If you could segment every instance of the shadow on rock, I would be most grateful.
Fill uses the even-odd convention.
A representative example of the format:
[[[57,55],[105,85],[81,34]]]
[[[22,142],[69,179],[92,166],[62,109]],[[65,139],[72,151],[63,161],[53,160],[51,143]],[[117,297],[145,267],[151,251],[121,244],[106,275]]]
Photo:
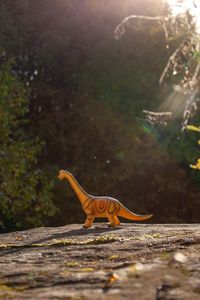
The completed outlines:
[[[53,239],[58,239],[63,238],[80,236],[92,234],[90,235],[96,235],[98,234],[112,232],[117,231],[122,229],[124,227],[105,227],[95,226],[95,227],[87,229],[84,228],[76,229],[65,232],[53,234],[43,239],[32,241],[32,243],[40,243],[52,240]]]

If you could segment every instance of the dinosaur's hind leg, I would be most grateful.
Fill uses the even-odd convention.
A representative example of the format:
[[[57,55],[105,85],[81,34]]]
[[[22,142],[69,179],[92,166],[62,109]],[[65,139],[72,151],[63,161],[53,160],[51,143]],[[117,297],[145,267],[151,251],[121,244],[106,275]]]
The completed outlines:
[[[109,226],[113,227],[119,225],[120,223],[119,218],[118,220],[117,216],[114,216],[109,214],[107,217],[108,217],[109,222]]]
[[[118,225],[116,226],[120,225],[120,221],[117,216],[114,216],[115,225]]]

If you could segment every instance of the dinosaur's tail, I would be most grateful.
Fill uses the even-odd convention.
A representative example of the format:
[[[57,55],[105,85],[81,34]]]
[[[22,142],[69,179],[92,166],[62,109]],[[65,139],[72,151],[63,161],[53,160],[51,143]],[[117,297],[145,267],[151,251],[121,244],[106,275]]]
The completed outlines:
[[[122,206],[118,214],[118,216],[120,216],[124,218],[137,221],[142,221],[150,218],[154,215],[151,214],[147,215],[140,215],[132,213],[132,212],[123,206]]]

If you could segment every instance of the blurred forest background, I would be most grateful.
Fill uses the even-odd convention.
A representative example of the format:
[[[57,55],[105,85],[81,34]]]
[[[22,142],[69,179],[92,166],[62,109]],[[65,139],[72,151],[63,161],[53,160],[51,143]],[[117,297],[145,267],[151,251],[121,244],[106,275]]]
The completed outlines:
[[[168,85],[159,85],[158,81],[169,56],[179,41],[172,40],[170,50],[166,49],[166,42],[162,27],[155,23],[138,20],[130,25],[121,39],[117,41],[114,36],[114,29],[125,17],[133,13],[152,16],[168,14],[168,6],[160,0],[25,0],[7,0],[0,2],[0,36],[1,46],[0,61],[1,65],[0,76],[0,232],[43,225],[56,226],[83,222],[85,217],[78,202],[67,182],[58,182],[57,177],[59,169],[65,169],[72,172],[81,185],[91,194],[115,197],[131,210],[138,214],[154,213],[153,222],[199,222],[200,186],[200,173],[189,168],[189,164],[195,161],[199,154],[196,133],[181,132],[181,125],[178,117],[166,127],[157,125],[153,127],[145,120],[142,109],[156,111],[169,96],[172,86]],[[198,111],[192,123],[200,125],[200,117]]]

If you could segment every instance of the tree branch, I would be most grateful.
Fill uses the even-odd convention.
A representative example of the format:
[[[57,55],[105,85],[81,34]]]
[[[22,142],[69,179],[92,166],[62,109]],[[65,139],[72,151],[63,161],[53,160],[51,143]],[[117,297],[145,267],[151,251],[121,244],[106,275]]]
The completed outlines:
[[[115,34],[116,39],[119,39],[124,32],[125,31],[124,27],[126,23],[130,20],[135,19],[139,19],[151,21],[159,21],[157,22],[161,21],[164,22],[162,21],[167,21],[168,19],[168,17],[156,16],[155,17],[139,15],[130,15],[123,19],[121,23],[117,25],[114,31],[114,36]]]

